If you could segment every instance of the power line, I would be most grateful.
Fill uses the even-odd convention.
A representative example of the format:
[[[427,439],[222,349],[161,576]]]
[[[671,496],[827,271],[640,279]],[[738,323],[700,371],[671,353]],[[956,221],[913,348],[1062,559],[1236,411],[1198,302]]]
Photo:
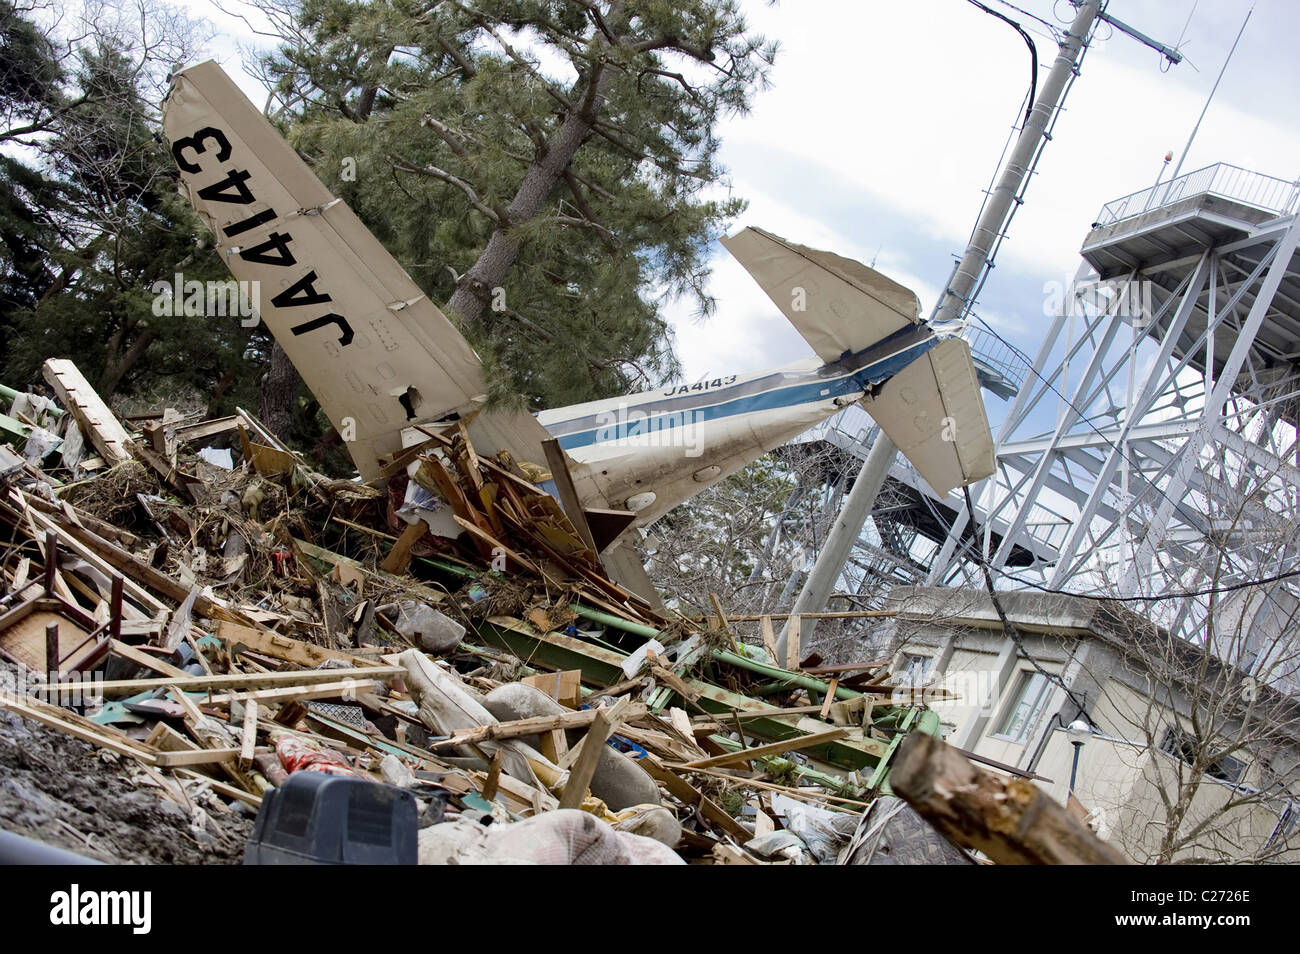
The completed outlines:
[[[1001,20],[1013,27],[1025,41],[1031,54],[1031,80],[1024,123],[1028,125],[1036,99],[1036,89],[1038,68],[1037,49],[1032,39],[1020,24],[1001,13],[994,10],[978,0],[967,0],[973,5],[984,12]]]
[[[1050,587],[1015,575],[1001,568],[992,568],[1001,576],[1046,593],[1080,598],[1101,602],[1152,602],[1173,599],[1188,599],[1225,594],[1257,586],[1262,586],[1300,576],[1300,568],[1294,569],[1255,580],[1249,580],[1230,585],[1210,587],[1201,590],[1167,593],[1149,596],[1112,596],[1082,593]]]

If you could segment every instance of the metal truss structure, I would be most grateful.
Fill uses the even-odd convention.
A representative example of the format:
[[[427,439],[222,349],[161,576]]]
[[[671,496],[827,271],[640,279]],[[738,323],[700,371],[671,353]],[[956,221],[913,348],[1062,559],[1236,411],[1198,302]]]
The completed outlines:
[[[976,556],[1001,573],[1000,588],[1033,585],[1126,597],[1149,597],[1153,618],[1193,640],[1213,596],[1182,595],[1268,580],[1297,566],[1296,516],[1300,513],[1300,450],[1296,443],[1300,388],[1300,262],[1297,257],[1299,185],[1219,163],[1106,204],[1083,244],[1080,273],[1050,325],[997,436],[997,473],[971,490],[978,511],[974,534],[963,504],[931,565],[928,583],[957,578]],[[1295,606],[1290,578],[1252,589],[1268,591],[1252,604],[1263,613]],[[1011,557],[1028,552],[1035,558],[1027,565]]]

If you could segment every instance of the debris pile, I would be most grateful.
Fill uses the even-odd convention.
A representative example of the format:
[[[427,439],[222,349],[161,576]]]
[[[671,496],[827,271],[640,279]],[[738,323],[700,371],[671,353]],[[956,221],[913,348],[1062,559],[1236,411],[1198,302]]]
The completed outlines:
[[[426,428],[369,485],[317,474],[246,411],[215,420],[191,420],[169,409],[120,422],[70,362],[51,359],[44,368],[54,398],[6,391],[0,464],[0,707],[7,711],[0,733],[50,731],[99,751],[76,756],[118,776],[106,799],[146,789],[162,815],[182,820],[204,861],[234,860],[264,799],[297,772],[361,779],[410,792],[418,806],[420,862],[833,864],[861,840],[866,808],[887,789],[890,760],[907,732],[939,733],[935,713],[893,696],[886,663],[783,668],[774,657],[769,620],[757,646],[740,637],[720,605],[703,621],[667,613],[611,580],[585,526],[576,529],[542,467],[472,446],[464,420]],[[27,824],[18,810],[0,815],[0,827],[48,839],[49,824]],[[0,748],[0,786],[30,801]],[[198,860],[181,852],[142,860]]]

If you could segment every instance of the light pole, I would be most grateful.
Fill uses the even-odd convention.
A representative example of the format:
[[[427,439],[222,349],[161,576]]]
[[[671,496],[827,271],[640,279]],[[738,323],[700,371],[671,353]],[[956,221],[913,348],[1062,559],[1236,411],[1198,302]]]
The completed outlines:
[[[1083,745],[1091,733],[1091,726],[1084,719],[1077,719],[1068,726],[1066,730],[1074,749],[1073,759],[1067,798],[1074,793],[1080,754]]]

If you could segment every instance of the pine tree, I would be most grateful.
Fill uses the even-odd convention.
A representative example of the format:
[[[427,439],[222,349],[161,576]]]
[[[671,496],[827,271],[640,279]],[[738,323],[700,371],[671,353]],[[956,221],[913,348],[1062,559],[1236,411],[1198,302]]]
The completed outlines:
[[[241,327],[237,316],[156,314],[155,303],[162,285],[171,286],[178,271],[188,280],[227,280],[229,276],[191,208],[176,192],[174,163],[156,135],[158,111],[147,96],[139,64],[109,36],[97,36],[79,45],[75,68],[42,69],[34,58],[29,73],[57,80],[28,109],[27,125],[41,125],[39,132],[23,133],[24,155],[6,157],[0,169],[0,242],[3,246],[4,346],[0,359],[6,380],[25,387],[40,380],[40,364],[51,355],[73,359],[106,399],[121,390],[150,388],[169,380],[210,396],[214,409],[228,406],[219,399],[248,401],[270,345],[266,333]],[[11,124],[20,111],[24,83],[8,83],[4,105]],[[29,23],[30,30],[12,29],[11,36],[44,36]]]
[[[305,0],[279,7],[285,43],[267,65],[295,146],[313,161],[319,175],[348,201],[435,301],[443,301],[484,357],[499,388],[524,394],[534,409],[588,400],[658,383],[677,370],[663,304],[673,296],[688,295],[703,314],[712,308],[705,286],[709,245],[744,206],[718,186],[726,177],[717,162],[716,126],[723,116],[747,108],[775,55],[775,46],[751,34],[734,0],[481,0],[472,4],[458,0]]]

